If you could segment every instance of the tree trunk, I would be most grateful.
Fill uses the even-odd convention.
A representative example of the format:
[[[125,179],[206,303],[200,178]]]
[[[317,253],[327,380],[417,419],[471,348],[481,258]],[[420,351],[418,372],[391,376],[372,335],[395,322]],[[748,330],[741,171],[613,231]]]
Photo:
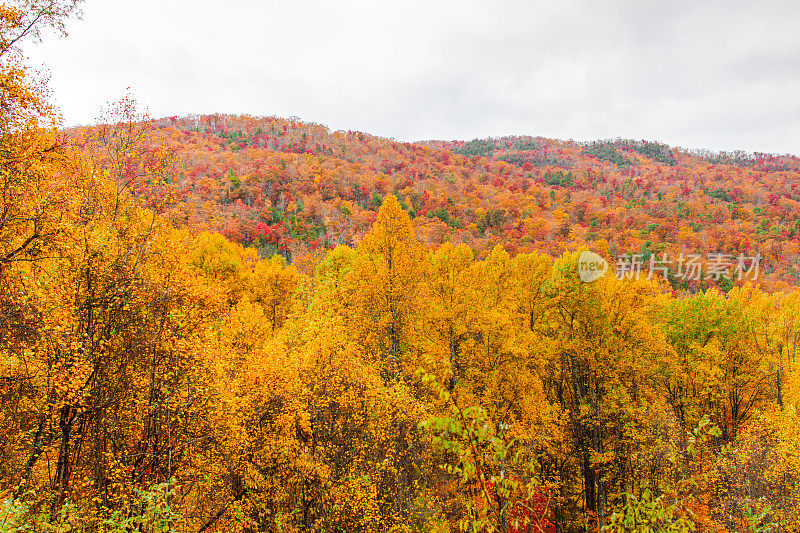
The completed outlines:
[[[582,473],[584,481],[584,485],[585,509],[587,513],[597,513],[597,508],[596,479],[596,474],[590,460],[590,455],[588,451],[584,451],[582,461]]]
[[[22,479],[22,482],[17,490],[17,493],[21,492],[24,485],[28,483],[32,470],[42,452],[42,447],[44,432],[48,415],[43,415],[38,426],[33,442],[31,453],[25,467]]]
[[[55,520],[56,515],[64,500],[69,481],[70,469],[70,444],[71,434],[76,418],[76,414],[75,410],[72,406],[66,405],[61,408],[59,425],[61,430],[61,442],[56,470],[56,477],[53,488],[56,492],[56,496],[52,504],[51,511],[51,520]]]

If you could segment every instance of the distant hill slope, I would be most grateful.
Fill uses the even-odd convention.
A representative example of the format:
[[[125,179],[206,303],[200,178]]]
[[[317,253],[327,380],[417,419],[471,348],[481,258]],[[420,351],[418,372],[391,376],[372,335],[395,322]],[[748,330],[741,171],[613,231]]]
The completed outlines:
[[[150,123],[143,158],[159,150],[168,150],[175,165],[168,177],[157,183],[148,173],[127,169],[139,195],[177,224],[220,231],[230,239],[257,248],[262,255],[281,254],[289,259],[317,248],[357,243],[372,224],[385,195],[395,194],[412,216],[419,238],[434,246],[446,240],[470,244],[481,256],[499,244],[513,253],[537,250],[554,255],[585,246],[613,261],[626,252],[640,254],[645,266],[653,253],[658,261],[696,253],[707,264],[714,253],[729,254],[734,262],[739,254],[762,254],[760,280],[771,289],[800,281],[797,265],[800,249],[800,162],[797,156],[689,151],[654,142],[617,139],[584,143],[533,137],[509,137],[467,141],[403,143],[358,132],[331,131],[325,126],[292,119],[221,115],[163,118]],[[729,281],[683,279],[674,264],[674,287],[694,290],[712,285],[730,288]],[[74,141],[89,151],[96,127],[72,131]]]

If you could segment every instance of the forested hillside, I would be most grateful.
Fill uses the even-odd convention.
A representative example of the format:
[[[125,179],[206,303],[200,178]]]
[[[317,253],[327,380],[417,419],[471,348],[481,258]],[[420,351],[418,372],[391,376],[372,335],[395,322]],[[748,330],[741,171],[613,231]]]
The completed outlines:
[[[800,334],[800,293],[796,292],[798,162],[795,156],[693,153],[653,143],[616,141],[582,144],[535,138],[406,144],[293,120],[222,116],[143,120],[129,97],[110,107],[102,125],[62,130],[42,84],[10,46],[33,19],[24,9],[0,7],[0,531],[175,532],[457,532],[796,531],[800,525],[800,371],[795,358]],[[617,277],[613,268],[592,282],[582,281],[578,265],[583,251],[595,250],[614,263],[617,254],[763,254],[761,275],[682,279],[679,274]],[[69,11],[52,13],[35,23],[57,24]]]
[[[797,157],[739,153],[723,154],[690,152],[653,142],[616,140],[581,143],[524,137],[454,142],[402,143],[357,132],[331,132],[325,126],[288,119],[212,115],[151,121],[141,127],[150,133],[142,151],[150,158],[157,150],[167,150],[174,169],[164,182],[150,182],[146,168],[130,167],[125,178],[133,181],[138,196],[146,198],[177,225],[222,232],[229,240],[258,249],[263,258],[278,252],[288,260],[314,249],[357,244],[373,223],[385,196],[394,194],[413,220],[416,235],[429,248],[447,242],[467,244],[481,258],[499,244],[512,254],[537,251],[556,257],[568,250],[590,248],[613,262],[623,254],[640,254],[646,264],[651,255],[672,260],[695,253],[707,265],[710,254],[762,254],[761,282],[771,290],[797,284],[800,235],[800,161]],[[716,286],[727,291],[732,285],[714,280],[681,279],[674,265],[670,273],[674,288],[694,290]],[[69,132],[78,147],[90,146],[102,127]]]

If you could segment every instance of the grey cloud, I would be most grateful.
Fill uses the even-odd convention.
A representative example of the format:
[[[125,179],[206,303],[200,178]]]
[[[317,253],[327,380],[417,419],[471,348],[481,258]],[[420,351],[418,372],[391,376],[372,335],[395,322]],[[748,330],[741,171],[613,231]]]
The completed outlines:
[[[43,44],[32,55],[51,66],[52,85],[68,121],[87,122],[103,102],[117,98],[128,84],[153,113],[167,115],[189,112],[244,112],[268,115],[295,115],[339,129],[358,129],[404,140],[526,134],[582,139],[624,137],[655,139],[687,147],[785,152],[799,152],[797,88],[800,83],[800,40],[797,36],[800,6],[793,1],[700,1],[642,2],[638,0],[596,1],[410,1],[388,4],[364,0],[289,2],[236,0],[224,9],[212,2],[141,0],[133,11],[121,0],[87,0],[85,22],[74,24],[69,40]]]

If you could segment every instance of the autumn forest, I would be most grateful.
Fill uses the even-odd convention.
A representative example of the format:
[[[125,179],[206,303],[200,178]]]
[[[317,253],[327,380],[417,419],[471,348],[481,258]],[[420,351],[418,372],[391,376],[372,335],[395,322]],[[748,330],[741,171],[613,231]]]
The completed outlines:
[[[696,151],[644,140],[567,141],[528,136],[408,143],[291,118],[215,115],[149,118],[130,94],[107,107],[96,125],[64,128],[43,79],[27,66],[16,45],[47,27],[61,31],[77,2],[32,2],[29,9],[0,4],[0,532],[485,532],[489,533],[624,532],[787,532],[800,530],[800,371],[795,359],[800,333],[800,157],[759,153]],[[608,271],[591,282],[580,277],[580,263],[586,250],[607,261]]]

